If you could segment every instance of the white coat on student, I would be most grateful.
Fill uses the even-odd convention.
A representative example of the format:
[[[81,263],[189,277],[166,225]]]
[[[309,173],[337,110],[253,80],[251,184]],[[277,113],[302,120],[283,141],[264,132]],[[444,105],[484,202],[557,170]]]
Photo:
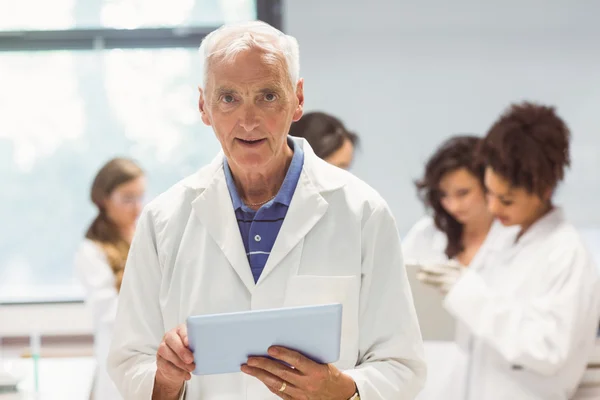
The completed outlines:
[[[409,231],[402,239],[402,248],[405,264],[410,265],[445,264],[452,262],[458,262],[454,259],[449,259],[445,252],[447,244],[447,236],[436,227],[432,217],[426,216],[420,219]],[[508,240],[508,237],[514,234],[515,230],[503,227],[498,221],[494,221],[491,226],[485,240],[469,264],[470,265],[478,264],[488,254],[490,250],[496,249]]]
[[[85,237],[75,257],[75,271],[86,292],[85,302],[92,316],[94,331],[94,354],[97,362],[93,390],[93,399],[121,399],[120,395],[107,372],[107,359],[118,302],[118,292],[131,238],[135,229],[136,220],[141,211],[145,185],[144,172],[136,162],[130,159],[117,157],[107,161],[98,171],[91,184],[90,198],[97,210],[97,215],[88,227]]]
[[[179,183],[153,201],[142,213],[126,267],[114,337],[109,358],[109,372],[126,399],[150,399],[152,392],[156,368],[156,350],[165,332],[179,325],[192,315],[340,302],[343,306],[341,357],[335,365],[353,378],[363,400],[413,399],[421,388],[425,379],[422,343],[401,253],[400,241],[394,219],[384,200],[371,188],[349,173],[330,165],[316,156],[304,139],[293,139],[303,149],[305,156],[304,166],[289,209],[263,272],[255,285],[238,227],[223,169],[223,153],[197,173]],[[186,397],[190,399],[257,400],[276,398],[260,381],[242,373],[208,376],[193,376],[186,386]]]
[[[93,399],[111,399],[118,400],[122,398],[107,372],[106,365],[117,310],[118,294],[116,289],[115,276],[109,265],[105,254],[99,245],[86,238],[80,246],[75,258],[75,269],[77,277],[84,287],[86,292],[86,306],[91,313],[94,330],[94,356],[97,362],[93,389]]]
[[[462,381],[464,391],[455,399],[501,400],[505,399],[534,400],[567,400],[573,396],[582,378],[595,342],[600,310],[600,279],[590,254],[575,228],[567,221],[561,208],[555,205],[551,198],[571,161],[569,149],[571,131],[551,106],[524,102],[510,105],[489,129],[479,149],[480,158],[486,162],[484,178],[490,211],[504,226],[517,226],[521,229],[507,245],[466,271],[448,292],[444,302],[447,310],[468,329],[466,341],[469,361]]]
[[[498,250],[482,264],[467,272],[448,294],[445,300],[445,307],[470,330],[468,337],[457,338],[459,343],[468,343],[470,364],[464,376],[464,390],[453,399],[485,399],[562,400],[570,398],[576,390],[595,342],[595,330],[598,324],[598,297],[600,289],[597,271],[575,228],[564,219],[562,210],[556,209],[534,224],[517,242]]]
[[[417,399],[430,400],[463,400],[460,394],[463,390],[463,384],[466,377],[466,371],[468,364],[468,336],[466,328],[460,321],[454,321],[453,316],[445,312],[431,315],[431,307],[440,307],[438,303],[443,301],[441,295],[424,298],[429,292],[425,283],[418,281],[415,284],[424,286],[412,289],[422,297],[415,305],[422,329],[428,328],[434,335],[440,323],[446,323],[454,328],[455,343],[447,342],[447,350],[446,357],[441,363],[437,356],[433,358],[435,365],[427,366],[430,373],[424,389],[419,395]],[[426,216],[418,221],[403,238],[402,243],[403,254],[407,268],[417,268],[422,265],[448,264],[457,261],[453,259],[449,259],[445,252],[447,241],[447,236],[436,227],[432,217]],[[514,236],[517,230],[511,228],[503,227],[498,221],[494,221],[483,243],[469,264],[468,268],[472,268],[478,264],[484,263],[486,258],[491,256],[506,245]]]

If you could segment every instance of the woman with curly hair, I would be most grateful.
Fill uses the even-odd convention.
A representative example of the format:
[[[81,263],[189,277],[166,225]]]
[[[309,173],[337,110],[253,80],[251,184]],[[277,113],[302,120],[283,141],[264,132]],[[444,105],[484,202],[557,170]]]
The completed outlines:
[[[514,104],[494,123],[483,140],[478,154],[485,165],[484,180],[487,192],[489,210],[503,225],[519,227],[513,237],[481,263],[464,271],[450,288],[444,302],[445,307],[465,329],[464,335],[456,338],[465,351],[467,362],[461,378],[455,380],[463,385],[462,394],[450,398],[493,400],[507,399],[568,400],[574,393],[582,377],[595,341],[600,311],[600,287],[598,273],[590,255],[576,230],[553,200],[553,195],[570,162],[569,146],[571,134],[567,126],[551,107],[530,103]]]

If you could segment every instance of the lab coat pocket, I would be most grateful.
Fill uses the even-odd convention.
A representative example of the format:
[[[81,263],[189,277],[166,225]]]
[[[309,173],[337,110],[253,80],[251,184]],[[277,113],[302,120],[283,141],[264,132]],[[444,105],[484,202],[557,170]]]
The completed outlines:
[[[334,303],[341,303],[343,308],[342,315],[341,343],[340,360],[335,363],[338,368],[343,369],[354,368],[358,358],[358,325],[360,281],[358,276],[324,276],[301,275],[291,277],[288,283],[285,297],[284,306],[288,307]]]

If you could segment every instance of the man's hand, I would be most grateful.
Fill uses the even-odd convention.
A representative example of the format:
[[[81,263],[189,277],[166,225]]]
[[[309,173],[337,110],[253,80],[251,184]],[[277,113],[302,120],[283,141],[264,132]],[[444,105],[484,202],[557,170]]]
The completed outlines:
[[[152,398],[154,400],[158,400],[177,399],[185,382],[191,378],[191,373],[195,368],[192,352],[188,348],[189,345],[186,325],[182,324],[165,334],[157,352],[157,367]]]
[[[282,347],[274,346],[267,351],[270,356],[289,365],[285,365],[278,361],[263,357],[249,357],[247,364],[242,366],[242,372],[255,377],[264,383],[270,391],[283,399],[314,400],[347,400],[353,396],[356,390],[355,383],[351,377],[344,374],[334,366],[330,364],[325,365],[317,363],[294,351]]]

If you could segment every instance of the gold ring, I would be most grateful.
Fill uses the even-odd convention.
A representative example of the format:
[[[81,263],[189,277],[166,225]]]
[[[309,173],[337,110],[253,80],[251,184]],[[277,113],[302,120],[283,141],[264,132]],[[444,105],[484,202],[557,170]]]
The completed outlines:
[[[287,386],[287,384],[284,380],[282,384],[282,385],[279,390],[279,392],[284,392]]]

